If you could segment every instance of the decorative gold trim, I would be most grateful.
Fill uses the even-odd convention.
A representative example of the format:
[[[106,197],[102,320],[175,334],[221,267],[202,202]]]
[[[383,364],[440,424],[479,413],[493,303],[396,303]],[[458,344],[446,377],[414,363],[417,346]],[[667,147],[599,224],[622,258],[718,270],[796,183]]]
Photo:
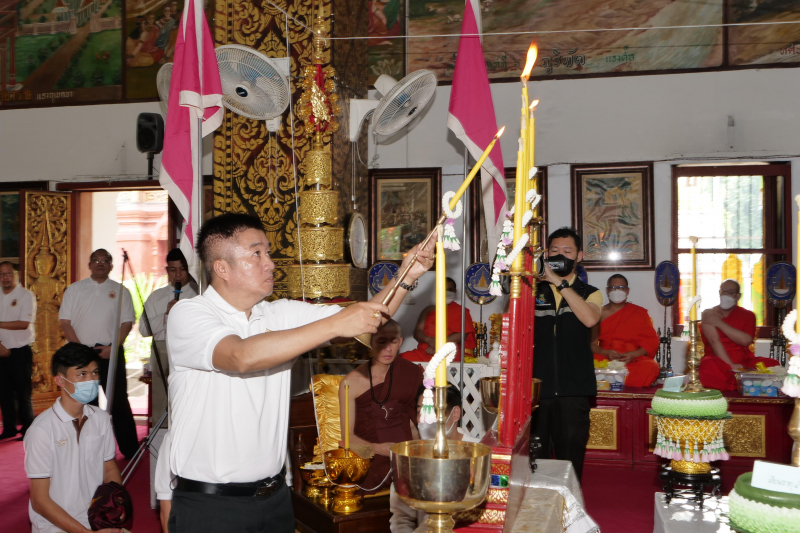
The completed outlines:
[[[509,489],[490,488],[487,492],[486,499],[486,503],[503,504],[507,504],[508,499],[509,495]]]
[[[339,219],[338,210],[340,193],[337,191],[323,191],[309,190],[300,193],[300,223],[312,225],[325,224],[334,225],[338,223]]]
[[[343,298],[348,296],[350,292],[349,277],[350,264],[329,264],[315,265],[303,264],[302,271],[299,263],[285,267],[289,298],[300,298],[304,296],[311,299],[322,298]]]
[[[733,403],[756,404],[792,404],[792,398],[784,398],[776,397],[772,398],[756,397],[737,397],[735,398],[726,398],[729,404]],[[598,391],[597,398],[618,399],[652,399],[655,394],[643,393],[632,393],[620,392]]]
[[[510,463],[512,458],[511,455],[505,454],[498,454],[492,453],[491,457],[493,462],[497,461],[501,461]]]
[[[673,460],[669,463],[672,469],[677,472],[687,474],[702,474],[711,472],[711,467],[710,463],[696,463],[680,460],[682,461],[678,461]]]
[[[590,409],[590,423],[589,438],[585,449],[610,450],[617,450],[617,408],[606,408],[600,407]]]
[[[726,449],[731,456],[764,458],[767,456],[766,449],[766,415],[744,415],[734,414],[732,419],[728,420],[725,425],[723,434]]]
[[[299,259],[302,252],[302,261],[338,261],[342,259],[344,255],[344,228],[330,227],[320,227],[300,228],[300,246],[296,248],[296,252],[295,257]]]
[[[500,475],[510,475],[510,464],[506,463],[497,463],[493,462],[491,465],[491,474]]]
[[[303,186],[308,187],[318,185],[326,189],[330,188],[332,181],[332,165],[331,152],[323,149],[321,144],[315,144],[314,148],[307,153],[304,161],[305,173]]]

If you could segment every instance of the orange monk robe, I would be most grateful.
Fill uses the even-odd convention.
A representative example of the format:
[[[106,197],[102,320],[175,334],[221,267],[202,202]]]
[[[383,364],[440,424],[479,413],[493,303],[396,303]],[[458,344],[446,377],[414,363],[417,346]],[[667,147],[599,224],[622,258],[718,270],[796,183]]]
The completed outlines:
[[[447,306],[447,336],[461,331],[461,308],[460,304],[453,302]],[[471,355],[476,345],[475,334],[472,318],[468,309],[465,309],[465,327],[466,331],[465,342],[465,348],[467,350],[467,355]],[[423,343],[419,343],[416,349],[399,354],[400,356],[410,361],[429,361],[433,357],[425,351],[429,344]],[[435,337],[435,311],[431,311],[426,318],[423,330],[425,335],[431,337]],[[456,342],[458,349],[455,360],[459,362],[461,350]]]
[[[705,353],[701,360],[698,371],[701,384],[705,387],[722,391],[732,391],[737,390],[738,386],[735,373],[729,365],[713,352],[712,347],[703,333],[701,322],[700,327],[701,336],[705,347]],[[777,366],[779,362],[773,359],[754,356],[748,346],[742,346],[735,343],[722,331],[717,329],[720,341],[731,361],[735,364],[741,365],[746,369],[755,369],[756,364],[760,362],[767,367]],[[722,321],[734,328],[754,337],[756,332],[756,317],[754,313],[736,305]]]
[[[660,341],[647,312],[644,308],[628,302],[623,308],[609,316],[600,323],[600,331],[598,339],[600,348],[608,350],[614,350],[621,354],[637,350],[641,348],[646,351],[646,355],[636,357],[625,365],[629,372],[625,384],[631,387],[649,387],[657,378],[660,371],[659,365],[654,360]],[[594,354],[596,360],[609,360],[604,355]]]

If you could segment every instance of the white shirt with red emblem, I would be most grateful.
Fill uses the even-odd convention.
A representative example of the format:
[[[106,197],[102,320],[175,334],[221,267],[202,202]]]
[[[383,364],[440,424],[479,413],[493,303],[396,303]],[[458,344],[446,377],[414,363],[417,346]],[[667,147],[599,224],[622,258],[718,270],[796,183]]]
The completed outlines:
[[[26,329],[18,330],[0,329],[0,342],[8,349],[20,348],[32,344],[35,338],[35,323],[37,307],[35,295],[30,291],[18,284],[10,293],[6,294],[0,290],[0,322],[25,321],[30,323]]]
[[[60,397],[52,407],[41,413],[27,430],[24,440],[25,459],[24,464],[26,474],[29,479],[50,478],[49,494],[51,499],[81,524],[89,529],[88,510],[97,487],[103,483],[104,462],[115,458],[115,443],[109,415],[101,409],[88,405],[83,406],[83,415],[88,417],[81,430],[79,438],[71,416],[62,408]],[[63,531],[35,512],[29,502],[29,514],[33,533],[54,533]]]
[[[98,283],[90,278],[86,278],[70,285],[65,292],[59,314],[59,320],[69,320],[78,338],[82,344],[93,347],[97,344],[110,345],[113,341],[114,331],[118,325],[127,322],[135,323],[135,315],[130,292],[115,281],[108,279],[102,283]],[[117,322],[120,292],[122,292],[123,300],[121,321]]]

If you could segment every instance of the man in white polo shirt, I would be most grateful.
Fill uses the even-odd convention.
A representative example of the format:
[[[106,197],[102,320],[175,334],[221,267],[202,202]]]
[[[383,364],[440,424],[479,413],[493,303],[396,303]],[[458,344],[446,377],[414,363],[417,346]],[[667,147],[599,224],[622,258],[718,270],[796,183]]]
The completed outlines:
[[[22,425],[21,432],[23,436],[34,419],[31,400],[32,351],[30,346],[35,339],[34,326],[36,314],[36,299],[33,293],[18,284],[18,276],[12,264],[4,260],[0,265],[0,404],[3,418],[3,430],[0,439],[13,437],[17,433],[15,409],[15,399],[17,405],[19,421]]]
[[[135,315],[129,291],[108,277],[113,267],[112,257],[105,249],[98,249],[91,254],[89,265],[91,276],[69,286],[65,292],[59,312],[59,320],[67,341],[80,343],[95,348],[99,354],[100,383],[104,390],[107,384],[109,363],[119,307],[118,298],[122,297],[122,314],[119,323],[119,345],[114,386],[114,396],[111,415],[115,434],[120,450],[127,459],[131,459],[138,449],[138,441],[135,424],[127,395],[126,369],[123,344],[135,321]]]
[[[24,440],[26,474],[30,481],[30,494],[29,513],[33,533],[87,533],[91,531],[88,518],[88,511],[95,491],[101,484],[113,481],[122,484],[119,470],[115,460],[115,448],[109,415],[98,408],[86,404],[97,396],[99,375],[96,351],[86,346],[75,343],[68,343],[53,354],[52,371],[55,383],[61,388],[61,395],[53,406],[39,415],[28,430]],[[102,529],[104,533],[122,533],[122,529]]]
[[[139,325],[139,332],[144,337],[152,336],[155,341],[164,341],[166,337],[167,316],[172,307],[181,299],[189,299],[198,295],[197,283],[189,273],[186,258],[179,248],[175,248],[168,253],[166,270],[169,284],[152,292],[144,305],[148,321],[142,315]]]
[[[343,309],[336,306],[316,306],[302,302],[283,300],[265,303],[264,298],[272,293],[274,265],[269,257],[269,243],[260,220],[249,215],[226,214],[205,222],[199,233],[196,245],[211,285],[202,295],[176,304],[169,314],[167,339],[171,370],[169,380],[171,404],[171,469],[176,474],[169,525],[170,532],[268,531],[278,533],[294,533],[294,518],[289,490],[284,481],[284,466],[287,449],[291,365],[296,357],[332,340],[376,332],[379,325],[396,311],[408,289],[400,288],[386,307],[380,303],[388,288],[368,302],[357,303]],[[433,242],[419,253],[419,262],[411,268],[407,280],[410,284],[431,267]],[[411,249],[404,262],[409,262],[416,249]]]

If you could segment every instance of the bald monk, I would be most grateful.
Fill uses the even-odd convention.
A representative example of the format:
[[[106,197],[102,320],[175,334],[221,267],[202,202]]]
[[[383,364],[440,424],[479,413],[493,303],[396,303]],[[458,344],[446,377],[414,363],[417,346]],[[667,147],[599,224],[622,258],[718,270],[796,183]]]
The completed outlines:
[[[755,357],[748,347],[754,340],[756,329],[756,318],[754,313],[739,306],[738,302],[741,297],[739,282],[729,278],[720,285],[720,304],[702,312],[701,330],[702,340],[705,347],[705,354],[699,366],[699,378],[704,387],[725,391],[737,390],[736,372],[754,368],[759,361],[767,367],[777,366],[780,362],[769,358]]]
[[[658,377],[660,369],[654,359],[660,342],[647,311],[643,308],[627,301],[629,290],[627,278],[620,274],[615,274],[608,279],[606,290],[609,301],[601,310],[601,322],[592,329],[592,342],[591,347],[595,360],[602,361],[615,360],[624,361],[629,372],[625,382],[626,386],[635,387],[649,387]]]
[[[387,475],[390,469],[389,450],[394,443],[420,438],[415,425],[416,415],[417,391],[422,384],[423,370],[421,366],[397,357],[403,339],[400,324],[390,319],[380,327],[371,340],[371,360],[350,372],[342,381],[339,389],[340,419],[344,436],[345,384],[349,384],[350,415],[350,443],[370,445],[375,454],[370,465],[367,477],[360,485],[367,490],[376,490],[383,487],[389,488],[391,480]]]
[[[425,362],[430,360],[435,351],[435,304],[425,308],[419,316],[414,332],[414,339],[418,341],[418,346],[413,350],[402,353],[401,357],[411,361]],[[456,303],[457,294],[456,283],[452,278],[447,278],[446,282],[447,300],[447,342],[453,342],[459,347],[454,361],[459,361],[461,354],[460,346],[461,336],[461,316],[462,308],[460,304]],[[471,315],[468,308],[465,312],[465,353],[469,356],[473,355],[476,344],[475,332]]]

